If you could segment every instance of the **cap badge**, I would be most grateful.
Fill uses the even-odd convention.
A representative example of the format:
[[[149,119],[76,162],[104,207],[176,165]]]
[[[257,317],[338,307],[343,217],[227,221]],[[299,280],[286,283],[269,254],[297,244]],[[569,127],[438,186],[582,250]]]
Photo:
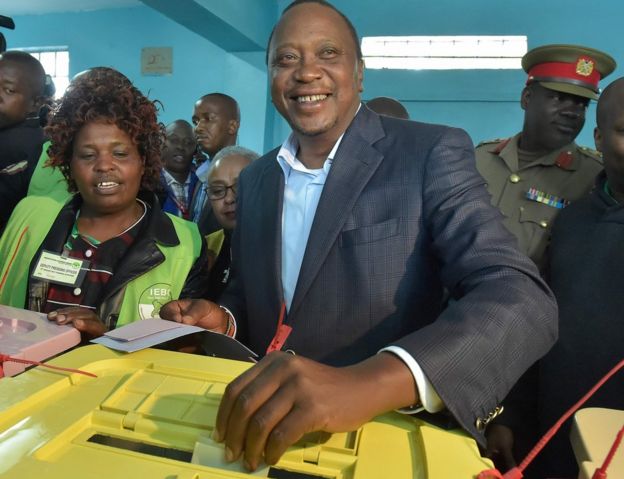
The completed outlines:
[[[576,73],[582,76],[590,76],[594,69],[594,62],[592,59],[584,57],[580,57],[577,62],[576,67]]]

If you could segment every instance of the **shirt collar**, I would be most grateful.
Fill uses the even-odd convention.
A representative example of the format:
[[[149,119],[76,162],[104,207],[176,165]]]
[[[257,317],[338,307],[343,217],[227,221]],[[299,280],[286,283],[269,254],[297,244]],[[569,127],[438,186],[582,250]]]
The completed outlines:
[[[299,172],[311,174],[316,174],[318,170],[309,169],[296,157],[299,145],[293,132],[292,131],[288,137],[281,146],[276,158],[278,163],[282,169],[286,179],[287,179],[291,170],[299,171]],[[344,136],[344,131],[343,133],[336,142],[328,155],[327,159],[324,164],[322,170],[327,174],[338,149]],[[356,112],[356,116],[361,107],[361,103],[360,103]]]
[[[164,167],[162,171],[168,186],[169,185],[173,183],[177,184],[181,186],[185,186],[185,187],[190,184],[191,178],[191,173],[188,174],[186,180],[182,183],[178,182]]]

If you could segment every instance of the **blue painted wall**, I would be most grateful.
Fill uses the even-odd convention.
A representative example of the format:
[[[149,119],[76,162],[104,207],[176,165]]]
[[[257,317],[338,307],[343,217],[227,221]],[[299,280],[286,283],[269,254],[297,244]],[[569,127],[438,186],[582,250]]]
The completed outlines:
[[[103,65],[114,67],[129,77],[135,85],[151,98],[160,100],[164,107],[159,118],[166,124],[180,117],[190,121],[194,103],[203,94],[215,91],[223,92],[236,98],[240,104],[242,120],[238,143],[262,153],[264,147],[264,127],[266,104],[266,69],[254,67],[240,55],[236,56],[228,53],[204,38],[173,22],[163,15],[145,6],[128,9],[115,9],[90,12],[18,16],[14,17],[17,29],[5,32],[8,48],[51,46],[68,46],[70,53],[70,76],[93,66]],[[142,47],[173,46],[173,74],[165,76],[141,76],[140,59]],[[264,53],[258,52],[247,55],[261,57]]]
[[[230,53],[147,7],[92,12],[16,17],[17,30],[5,32],[10,47],[69,45],[72,74],[94,65],[110,65],[123,71],[144,91],[164,102],[162,120],[166,123],[178,118],[190,118],[193,102],[202,94],[212,91],[222,91],[236,97],[241,105],[242,121],[239,144],[261,151],[266,151],[281,142],[289,132],[288,125],[275,113],[268,95],[263,51]],[[624,16],[624,3],[620,0],[596,0],[590,4],[576,0],[526,0],[522,1],[476,0],[465,2],[454,0],[334,0],[335,5],[350,17],[361,35],[400,35],[503,34],[528,35],[530,48],[547,43],[579,43],[607,51],[624,65],[624,44],[621,40],[621,20]],[[363,99],[384,95],[401,99],[414,119],[457,126],[466,129],[475,141],[511,135],[521,129],[523,115],[518,102],[526,75],[520,70],[442,71],[414,71],[366,70]],[[220,7],[221,17],[236,19],[237,25],[262,45],[270,30],[269,21],[275,14],[275,2],[280,11],[290,0],[229,0]],[[174,75],[162,77],[145,77],[140,74],[140,49],[147,46],[172,46],[174,50]],[[591,104],[586,125],[579,138],[579,143],[591,146],[595,107]],[[257,2],[266,2],[266,14],[258,15]],[[246,10],[251,12],[248,22],[239,18]],[[214,0],[199,0],[200,4],[208,8]],[[624,74],[621,66],[610,79]]]

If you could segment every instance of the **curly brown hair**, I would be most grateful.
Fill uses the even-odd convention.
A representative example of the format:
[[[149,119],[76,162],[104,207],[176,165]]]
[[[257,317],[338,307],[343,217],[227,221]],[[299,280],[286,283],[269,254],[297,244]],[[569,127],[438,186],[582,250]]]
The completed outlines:
[[[59,168],[67,180],[69,192],[77,192],[77,187],[70,174],[70,164],[73,154],[74,138],[82,127],[87,123],[103,121],[115,125],[129,136],[137,146],[140,155],[144,162],[144,172],[141,182],[141,189],[155,192],[159,184],[161,168],[161,151],[164,145],[165,131],[164,125],[157,120],[157,102],[151,101],[138,90],[127,77],[116,70],[106,67],[96,67],[79,74],[72,82],[59,102],[50,114],[48,124],[45,131],[51,142],[48,152],[49,158],[47,165]]]

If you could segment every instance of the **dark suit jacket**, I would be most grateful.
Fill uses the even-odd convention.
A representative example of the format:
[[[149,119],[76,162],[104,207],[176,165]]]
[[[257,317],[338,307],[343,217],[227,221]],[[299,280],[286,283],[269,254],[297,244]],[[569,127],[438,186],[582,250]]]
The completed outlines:
[[[35,168],[41,154],[42,146],[45,140],[43,130],[39,124],[39,120],[35,118],[26,120],[14,126],[0,130],[0,233],[1,233],[17,203],[27,195],[29,184]]]
[[[556,304],[532,262],[517,250],[515,240],[503,226],[499,211],[491,206],[484,182],[475,169],[473,147],[467,135],[460,130],[379,116],[362,106],[344,135],[333,162],[318,205],[287,321],[294,328],[283,348],[334,366],[358,362],[393,343],[405,349],[417,360],[445,404],[464,428],[482,440],[474,421],[487,418],[521,374],[551,347],[556,337]],[[281,218],[284,178],[274,150],[244,169],[239,179],[237,226],[233,240],[232,281],[221,301],[237,318],[241,339],[257,352],[263,353],[274,335],[282,299],[281,272]],[[441,306],[445,286],[453,297],[446,309]]]

